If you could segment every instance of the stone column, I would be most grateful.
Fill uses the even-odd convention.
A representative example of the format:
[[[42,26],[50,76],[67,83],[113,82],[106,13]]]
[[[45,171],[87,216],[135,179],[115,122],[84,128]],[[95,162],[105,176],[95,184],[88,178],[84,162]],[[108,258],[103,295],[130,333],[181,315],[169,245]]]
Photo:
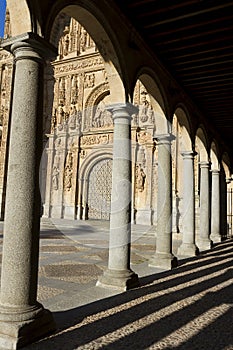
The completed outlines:
[[[199,233],[198,246],[200,250],[207,250],[211,248],[211,241],[209,237],[210,231],[209,227],[210,205],[210,198],[209,177],[209,162],[202,161],[204,162],[200,162],[200,220]]]
[[[38,260],[39,244],[40,216],[41,204],[39,188],[39,169],[42,147],[43,65],[42,55],[46,48],[42,39],[37,40],[29,37],[31,33],[26,33],[24,41],[16,42],[10,47],[15,59],[15,77],[13,95],[12,116],[10,140],[5,219],[1,283],[0,308],[0,348],[9,349],[17,349],[54,330],[55,326],[52,315],[49,311],[44,309],[37,301]]]
[[[149,266],[162,268],[165,269],[170,269],[177,266],[177,259],[172,253],[172,180],[171,171],[172,167],[171,158],[171,141],[173,140],[173,136],[169,134],[159,135],[156,137],[158,142],[157,144],[158,152],[158,183],[157,206],[157,228],[156,251],[154,255],[149,263]]]
[[[106,287],[117,288],[121,290],[126,290],[139,285],[138,277],[130,268],[130,256],[131,234],[131,195],[132,191],[131,174],[131,115],[136,112],[136,108],[129,104],[116,104],[107,109],[113,113],[114,127],[113,152],[112,188],[110,225],[109,254],[108,268],[98,280],[97,285]]]
[[[211,171],[212,175],[212,181],[211,202],[211,233],[210,238],[213,243],[221,242],[220,225],[220,172],[218,169],[214,169]]]
[[[195,207],[194,184],[194,160],[195,152],[191,151],[181,152],[183,159],[183,215],[182,219],[183,225],[182,224],[183,230],[182,243],[178,250],[178,255],[189,256],[194,256],[198,254],[198,249],[195,243]]]

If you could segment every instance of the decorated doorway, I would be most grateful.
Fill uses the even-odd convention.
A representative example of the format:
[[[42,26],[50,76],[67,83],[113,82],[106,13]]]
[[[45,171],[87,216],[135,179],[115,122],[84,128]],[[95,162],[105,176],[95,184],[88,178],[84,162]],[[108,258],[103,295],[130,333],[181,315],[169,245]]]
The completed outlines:
[[[94,165],[90,171],[89,175],[88,188],[88,219],[110,220],[111,187],[112,189],[112,159],[103,159]]]

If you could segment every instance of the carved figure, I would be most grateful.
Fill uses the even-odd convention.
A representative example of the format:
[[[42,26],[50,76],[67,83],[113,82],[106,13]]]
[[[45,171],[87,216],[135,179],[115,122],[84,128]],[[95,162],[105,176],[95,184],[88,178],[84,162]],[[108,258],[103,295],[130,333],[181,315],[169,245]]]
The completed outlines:
[[[70,166],[68,164],[65,169],[64,182],[64,188],[69,191],[70,191],[70,190],[72,186],[72,174],[73,172]]]
[[[57,123],[58,125],[63,123],[65,120],[65,113],[63,107],[60,106],[58,109],[57,114]]]
[[[52,187],[54,190],[58,190],[58,185],[59,183],[58,182],[59,170],[56,165],[55,167],[54,165],[52,173]]]
[[[80,52],[81,52],[85,51],[87,38],[87,34],[86,30],[82,27],[81,31],[80,40]]]
[[[71,107],[70,111],[70,115],[68,120],[68,124],[71,129],[74,129],[76,126],[77,111],[76,106],[72,106],[74,107]]]
[[[142,167],[140,166],[142,165],[137,165],[136,168],[136,187],[139,191],[140,192],[144,191],[145,181],[146,175]]]
[[[147,95],[146,91],[142,91],[141,96],[142,94],[141,101],[141,105],[139,107],[139,117],[142,122],[146,122],[148,120],[148,116],[147,114],[149,106],[149,102],[147,101],[146,96]]]
[[[68,55],[69,51],[70,37],[69,31],[69,27],[67,25],[64,29],[63,34],[59,42],[59,46],[58,50],[59,54],[59,57],[62,58],[67,55]]]

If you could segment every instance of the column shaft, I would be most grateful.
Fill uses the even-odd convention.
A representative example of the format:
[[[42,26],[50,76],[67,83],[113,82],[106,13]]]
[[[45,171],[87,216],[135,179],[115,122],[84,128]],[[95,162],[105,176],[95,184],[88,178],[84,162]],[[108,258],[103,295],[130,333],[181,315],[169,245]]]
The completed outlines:
[[[188,152],[182,152],[183,160],[183,202],[182,225],[183,230],[182,235],[182,243],[178,250],[179,255],[189,256],[193,256],[197,254],[198,250],[195,244],[195,209],[194,186],[194,157],[195,153],[192,151]]]
[[[221,242],[220,225],[220,177],[219,170],[212,170],[212,182],[211,203],[211,233],[210,237],[212,241],[212,242],[216,243],[217,242]]]
[[[171,162],[171,135],[161,135],[157,137],[158,139],[158,182],[157,205],[157,231],[156,248],[156,252],[154,256],[151,260],[149,264],[151,266],[159,267],[167,269],[177,266],[177,260],[172,253],[172,191]]]
[[[131,288],[138,285],[138,278],[136,274],[130,270],[130,255],[131,233],[131,195],[132,191],[131,176],[131,118],[129,114],[131,109],[135,112],[135,108],[124,105],[117,105],[116,107],[109,109],[113,112],[114,128],[113,153],[112,188],[110,226],[109,253],[108,269],[99,279],[96,285],[115,287],[124,290]]]
[[[38,248],[39,222],[40,199],[39,188],[39,175],[38,171],[41,152],[42,139],[41,126],[37,120],[39,95],[39,77],[42,73],[41,64],[29,57],[16,61],[15,80],[12,113],[12,121],[10,139],[10,148],[7,184],[6,205],[4,229],[4,246],[2,267],[3,269],[1,283],[1,304],[12,305],[30,305],[36,302]],[[32,265],[36,268],[32,272]],[[19,256],[19,251],[24,253]]]
[[[10,138],[6,201],[1,284],[0,309],[0,348],[4,343],[4,349],[15,349],[19,345],[21,346],[49,332],[54,329],[54,323],[51,315],[41,304],[37,303],[37,288],[40,216],[41,204],[39,186],[39,168],[42,149],[42,133],[43,79],[43,62],[40,55],[31,43],[17,42],[11,48],[16,58],[15,77],[13,97],[11,131]]]
[[[200,222],[199,233],[198,246],[200,250],[206,250],[211,248],[211,241],[209,237],[210,232],[209,224],[210,224],[209,220],[210,216],[210,201],[209,180],[209,162],[200,162]]]

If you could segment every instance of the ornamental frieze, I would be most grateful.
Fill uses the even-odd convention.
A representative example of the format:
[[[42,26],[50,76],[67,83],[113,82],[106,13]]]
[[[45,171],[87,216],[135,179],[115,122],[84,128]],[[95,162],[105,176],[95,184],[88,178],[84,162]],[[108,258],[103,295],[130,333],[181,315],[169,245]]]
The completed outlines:
[[[97,135],[87,135],[82,137],[81,144],[82,146],[99,145],[105,145],[113,142],[113,134],[99,134]]]
[[[82,60],[78,61],[74,62],[76,63],[71,63],[65,64],[63,61],[62,65],[56,66],[54,68],[55,74],[64,73],[80,70],[80,69],[91,68],[103,65],[104,63],[104,62],[101,56],[97,56],[99,57],[90,58],[86,59],[82,58]]]

